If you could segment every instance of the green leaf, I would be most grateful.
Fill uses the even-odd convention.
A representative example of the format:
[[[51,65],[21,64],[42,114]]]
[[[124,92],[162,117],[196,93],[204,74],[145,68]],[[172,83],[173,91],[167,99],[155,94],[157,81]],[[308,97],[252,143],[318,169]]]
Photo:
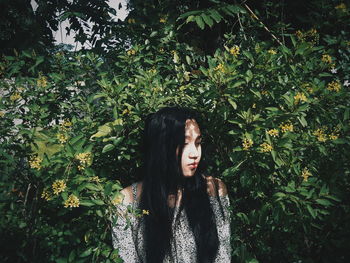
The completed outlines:
[[[89,248],[86,250],[81,254],[80,253],[80,257],[86,257],[90,255],[91,255],[92,251],[92,250],[93,249]]]
[[[210,16],[203,14],[201,16],[206,24],[211,28],[213,26],[214,22]]]
[[[102,200],[98,199],[93,199],[95,200],[90,200],[97,205],[105,205],[105,204]]]
[[[85,185],[85,188],[89,190],[96,191],[100,191],[101,190],[97,185],[90,183],[89,183]]]
[[[202,18],[200,17],[202,16],[196,16],[195,19],[196,22],[199,27],[203,30],[205,26],[205,25]]]
[[[109,196],[111,194],[113,187],[113,183],[111,182],[109,182],[105,185],[104,190],[104,194],[105,196]]]
[[[102,151],[102,153],[105,153],[110,151],[114,149],[116,147],[112,144],[108,144],[106,145],[105,145]]]
[[[327,207],[333,205],[331,202],[325,199],[318,199],[315,201],[319,204]]]
[[[218,12],[217,10],[213,9],[209,9],[210,16],[217,22],[215,23],[219,23],[223,18]]]
[[[308,212],[309,210],[310,215],[315,219],[316,217],[316,213],[312,207],[308,204],[307,203],[307,207],[306,205]]]
[[[95,205],[96,204],[92,202],[87,200],[81,200],[80,203],[80,205],[90,207]]]

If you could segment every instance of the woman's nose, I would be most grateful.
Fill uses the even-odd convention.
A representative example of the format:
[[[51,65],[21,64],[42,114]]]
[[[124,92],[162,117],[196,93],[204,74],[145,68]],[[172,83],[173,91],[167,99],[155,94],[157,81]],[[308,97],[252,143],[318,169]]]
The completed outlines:
[[[192,147],[190,152],[189,155],[190,158],[197,158],[199,155],[198,149],[196,147]]]

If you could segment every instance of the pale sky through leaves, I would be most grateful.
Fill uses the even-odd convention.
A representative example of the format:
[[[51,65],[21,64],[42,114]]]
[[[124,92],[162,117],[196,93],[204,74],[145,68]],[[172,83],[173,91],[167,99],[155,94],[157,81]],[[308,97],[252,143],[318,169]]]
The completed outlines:
[[[66,31],[65,28],[70,25],[69,24],[68,20],[62,21],[59,27],[59,31],[53,32],[53,35],[56,41],[56,44],[61,44],[61,43],[73,45],[75,50],[78,50],[82,48],[82,44],[74,42],[74,31],[71,31],[70,35],[66,35]],[[114,8],[117,12],[117,16],[115,16],[115,19],[119,19],[124,20],[129,12],[126,9],[126,0],[109,0],[109,5]],[[34,10],[35,11],[37,7],[36,1],[35,0],[31,0],[31,4]],[[83,46],[88,49],[91,48],[86,44]],[[122,8],[118,10],[118,7],[121,2]],[[89,25],[92,26],[92,24]]]

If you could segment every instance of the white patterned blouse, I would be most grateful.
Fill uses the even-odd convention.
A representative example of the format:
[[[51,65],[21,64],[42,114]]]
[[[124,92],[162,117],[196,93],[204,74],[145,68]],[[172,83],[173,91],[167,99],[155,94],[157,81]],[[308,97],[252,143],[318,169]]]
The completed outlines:
[[[112,235],[113,247],[119,251],[119,256],[123,259],[125,263],[136,263],[145,262],[145,253],[143,247],[143,241],[142,236],[136,236],[136,230],[140,220],[134,216],[127,217],[120,215],[117,219],[116,223],[112,228]],[[173,229],[174,237],[171,242],[171,255],[166,255],[163,262],[166,263],[191,263],[196,262],[196,247],[193,233],[188,223],[188,219],[184,210],[182,210],[176,225],[174,219],[173,224]],[[215,262],[216,263],[227,263],[231,262],[230,229],[229,203],[229,199],[227,195],[223,196],[219,196],[222,206],[225,215],[223,216],[216,196],[209,196],[215,217],[217,226],[217,230],[219,241],[219,247]],[[136,198],[137,182],[132,185],[133,201],[130,207],[137,208],[139,203]],[[120,205],[121,214],[127,213],[127,206],[123,205]],[[176,217],[179,210],[176,205],[174,213],[174,218]],[[134,241],[138,238],[139,249],[136,249],[136,245]],[[142,224],[140,227],[142,233]]]

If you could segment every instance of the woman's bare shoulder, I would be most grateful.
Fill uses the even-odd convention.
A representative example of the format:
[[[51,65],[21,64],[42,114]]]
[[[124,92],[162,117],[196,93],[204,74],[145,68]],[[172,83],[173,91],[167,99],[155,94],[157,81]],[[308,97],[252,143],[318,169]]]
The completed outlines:
[[[207,190],[209,195],[212,196],[216,196],[218,192],[219,196],[226,196],[227,194],[227,188],[225,184],[221,179],[210,176],[205,177],[206,181],[207,179]]]
[[[123,202],[121,202],[125,205],[128,205],[134,202],[133,191],[132,185],[130,185],[121,190],[120,193],[123,194]],[[137,185],[136,198],[138,202],[140,200],[140,196],[142,188],[142,182],[138,182]]]

